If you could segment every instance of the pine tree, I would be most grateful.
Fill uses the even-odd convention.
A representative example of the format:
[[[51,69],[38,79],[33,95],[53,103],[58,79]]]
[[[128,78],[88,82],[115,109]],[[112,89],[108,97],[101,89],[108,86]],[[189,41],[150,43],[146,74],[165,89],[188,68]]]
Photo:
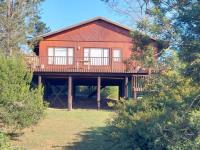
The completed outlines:
[[[43,32],[46,32],[46,27],[43,23],[42,27],[43,29],[38,32],[39,30],[38,31],[34,29],[37,25],[41,24],[41,22],[38,16],[39,14],[39,4],[44,0],[0,0],[0,52],[6,55],[12,55],[20,52],[22,47],[27,45],[27,42],[30,41],[30,37],[36,36],[36,33],[39,34]]]

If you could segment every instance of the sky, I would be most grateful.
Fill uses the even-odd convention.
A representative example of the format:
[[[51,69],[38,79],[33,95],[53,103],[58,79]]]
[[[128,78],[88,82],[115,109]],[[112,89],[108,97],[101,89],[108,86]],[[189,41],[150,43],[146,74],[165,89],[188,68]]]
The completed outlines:
[[[122,23],[119,15],[115,14],[105,3],[100,0],[44,0],[46,1],[41,4],[41,13],[42,21],[44,22],[50,27],[51,31],[54,31],[80,22],[83,21],[99,16],[104,17],[113,21],[120,23]]]

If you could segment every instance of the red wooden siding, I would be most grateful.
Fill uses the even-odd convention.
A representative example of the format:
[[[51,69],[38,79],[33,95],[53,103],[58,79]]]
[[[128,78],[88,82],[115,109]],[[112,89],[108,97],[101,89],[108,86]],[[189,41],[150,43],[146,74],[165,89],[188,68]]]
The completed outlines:
[[[70,68],[72,69],[76,68],[74,72],[78,71],[77,68],[77,64],[84,59],[84,48],[105,48],[109,49],[109,58],[110,56],[109,66],[94,66],[93,68],[98,69],[101,73],[101,71],[106,72],[110,72],[114,71],[113,68],[122,70],[116,72],[127,72],[127,64],[124,64],[124,61],[130,57],[133,45],[132,37],[130,35],[130,30],[121,26],[101,18],[92,20],[86,23],[80,24],[71,28],[50,34],[43,37],[39,44],[39,58],[32,58],[39,62],[39,69],[43,68],[43,71],[50,71],[48,70],[55,71],[62,70],[66,71]],[[74,56],[74,62],[73,66],[65,65],[66,66],[53,65],[49,65],[47,59],[48,61],[48,48],[52,47],[74,48],[73,58]],[[117,63],[113,63],[112,55],[114,49],[121,49],[121,57],[123,61]],[[90,66],[90,70],[88,70],[88,66],[81,66],[89,72],[91,71],[92,66]],[[130,69],[134,72],[136,70]],[[38,69],[34,71],[39,71]]]
[[[111,24],[101,20],[97,20],[88,24],[77,27],[73,29],[52,35],[48,37],[46,37],[40,42],[39,49],[39,55],[42,56],[47,56],[47,53],[48,47],[73,47],[74,49],[74,56],[77,57],[83,57],[83,49],[88,47],[95,48],[109,48],[110,50],[110,55],[113,48],[120,48],[122,51],[122,57],[129,57],[131,53],[132,45],[132,40],[129,34],[130,31],[115,26]],[[80,49],[77,48],[80,47]]]

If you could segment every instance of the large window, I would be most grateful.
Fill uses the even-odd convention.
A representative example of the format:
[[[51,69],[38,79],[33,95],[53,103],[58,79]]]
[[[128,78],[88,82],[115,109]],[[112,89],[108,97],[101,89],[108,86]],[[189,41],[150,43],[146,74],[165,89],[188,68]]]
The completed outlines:
[[[62,65],[66,65],[69,64],[67,65],[73,64],[73,53],[74,49],[72,48],[48,48],[48,64]]]
[[[109,65],[109,49],[101,48],[84,48],[84,64],[86,65],[90,64],[91,65]]]
[[[112,58],[113,56],[113,61],[116,62],[120,62],[121,60],[121,50],[119,49],[115,49],[113,50],[113,54]]]

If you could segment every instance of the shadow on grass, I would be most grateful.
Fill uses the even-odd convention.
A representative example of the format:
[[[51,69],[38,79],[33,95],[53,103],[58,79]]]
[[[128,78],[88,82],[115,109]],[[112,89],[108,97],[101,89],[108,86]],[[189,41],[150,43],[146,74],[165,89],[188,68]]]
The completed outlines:
[[[10,132],[6,134],[9,138],[10,136],[10,140],[16,141],[20,141],[19,138],[19,137],[24,135],[24,132]]]
[[[100,127],[98,128],[93,128],[87,131],[81,133],[76,136],[78,136],[80,137],[80,141],[76,141],[65,146],[61,146],[57,145],[52,146],[52,148],[60,148],[64,150],[114,150],[113,147],[112,143],[106,139],[105,135],[102,133],[105,132],[105,127]]]
[[[90,109],[94,110],[97,109],[97,103],[96,98],[80,97],[79,98],[78,96],[73,98],[73,109]],[[51,108],[62,109],[67,109],[67,100],[66,102],[67,97],[62,97],[62,99],[54,100],[52,99],[54,98],[47,100],[46,100],[49,104],[50,109]],[[108,103],[116,103],[116,100],[109,99],[103,98],[101,100],[101,109],[104,110],[112,110],[112,108],[108,106]]]

